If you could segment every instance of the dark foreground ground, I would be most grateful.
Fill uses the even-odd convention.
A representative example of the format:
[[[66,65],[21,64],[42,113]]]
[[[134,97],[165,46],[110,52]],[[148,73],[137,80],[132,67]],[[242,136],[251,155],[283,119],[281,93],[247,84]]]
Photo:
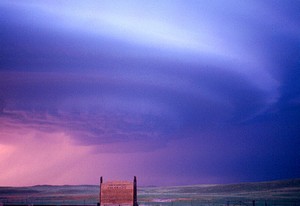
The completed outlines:
[[[197,185],[185,186],[163,187],[138,187],[138,201],[140,206],[145,205],[161,205],[186,206],[190,205],[194,206],[201,205],[205,206],[224,205],[246,205],[265,206],[267,205],[300,206],[300,179],[294,179],[290,180],[276,181],[268,182],[250,183],[219,185]],[[99,194],[99,186],[92,185],[62,186],[39,185],[30,187],[0,187],[0,205],[75,205],[97,205]]]

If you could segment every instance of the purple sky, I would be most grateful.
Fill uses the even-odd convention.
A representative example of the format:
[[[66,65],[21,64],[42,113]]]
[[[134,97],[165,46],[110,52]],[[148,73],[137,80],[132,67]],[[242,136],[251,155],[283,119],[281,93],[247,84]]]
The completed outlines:
[[[1,0],[0,6],[0,185],[71,184],[98,184],[100,175],[106,180],[131,180],[135,174],[140,185],[173,185],[259,181],[300,177],[300,2],[296,0],[278,1],[258,0],[244,1],[226,0],[176,1],[172,0],[154,1],[77,1]]]

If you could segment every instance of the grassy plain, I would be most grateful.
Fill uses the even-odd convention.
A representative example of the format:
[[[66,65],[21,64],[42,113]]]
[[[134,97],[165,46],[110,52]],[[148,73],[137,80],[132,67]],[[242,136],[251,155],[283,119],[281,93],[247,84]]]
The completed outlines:
[[[161,187],[138,187],[138,201],[140,206],[145,205],[171,205],[176,206],[183,205],[220,205],[252,205],[255,199],[255,206],[266,205],[285,205],[300,206],[300,179],[286,180],[267,182],[214,185],[197,185],[183,186]],[[66,185],[62,186],[40,185],[29,187],[0,187],[0,204],[8,205],[12,204],[37,205],[44,205],[48,204],[55,205],[66,205],[70,204],[79,205],[97,205],[99,194],[99,186],[95,185]]]

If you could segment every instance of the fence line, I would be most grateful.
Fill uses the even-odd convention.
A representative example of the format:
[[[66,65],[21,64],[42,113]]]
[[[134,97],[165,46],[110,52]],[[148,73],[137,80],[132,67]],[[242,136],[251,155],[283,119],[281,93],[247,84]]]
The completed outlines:
[[[198,200],[182,200],[178,201],[160,202],[154,202],[138,201],[139,206],[300,206],[300,199],[298,200],[245,200],[241,201],[237,200],[220,201]],[[97,202],[92,200],[64,200],[44,199],[38,200],[22,199],[14,200],[6,198],[0,198],[0,206],[97,206]]]

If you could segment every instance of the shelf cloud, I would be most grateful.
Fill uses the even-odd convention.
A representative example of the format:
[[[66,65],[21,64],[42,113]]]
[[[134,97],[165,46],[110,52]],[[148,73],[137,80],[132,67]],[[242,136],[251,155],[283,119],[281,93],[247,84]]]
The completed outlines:
[[[124,1],[120,2],[108,1],[5,1],[0,2],[1,19],[0,24],[0,155],[0,169],[4,171],[9,160],[11,169],[0,180],[0,184],[12,185],[52,183],[59,184],[93,184],[99,175],[105,174],[114,178],[131,178],[132,174],[140,176],[142,184],[152,184],[153,179],[158,180],[161,185],[182,184],[217,183],[266,180],[298,177],[299,169],[297,161],[300,156],[298,149],[300,130],[299,83],[300,30],[299,1],[192,1]],[[14,181],[16,176],[23,176],[17,171],[23,160],[28,163],[22,166],[25,175],[44,173],[36,178]],[[65,168],[65,163],[72,168],[68,177],[57,172]],[[80,163],[91,170],[81,177]],[[49,159],[49,166],[42,161],[46,155]],[[18,160],[22,152],[27,154]]]

